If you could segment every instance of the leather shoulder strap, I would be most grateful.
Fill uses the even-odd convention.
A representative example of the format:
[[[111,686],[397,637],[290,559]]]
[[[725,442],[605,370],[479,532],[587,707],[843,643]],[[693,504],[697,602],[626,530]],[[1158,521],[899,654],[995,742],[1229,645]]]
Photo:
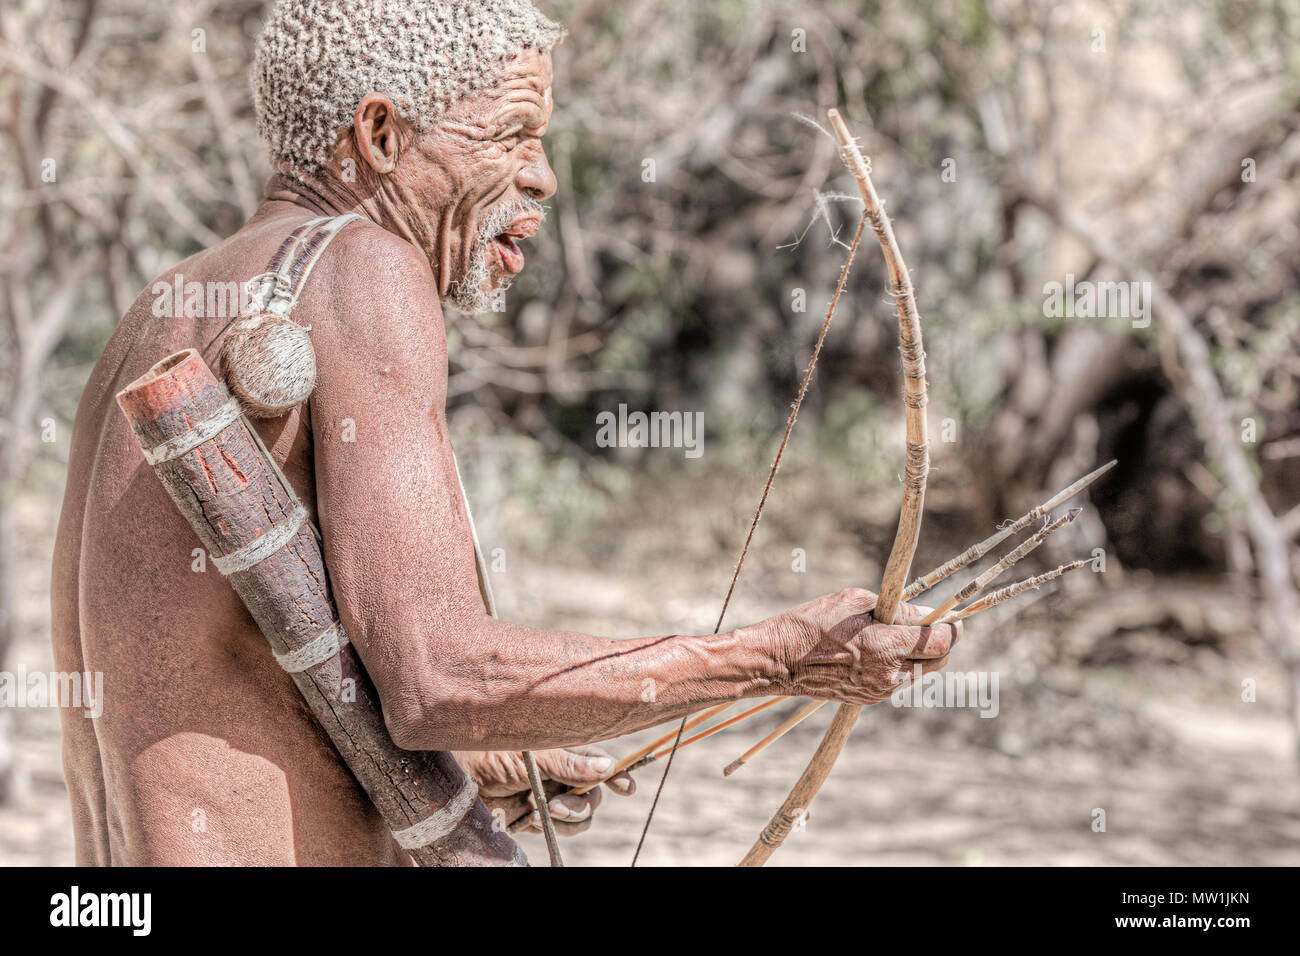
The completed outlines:
[[[290,253],[282,258],[274,270],[271,299],[265,305],[265,310],[284,316],[288,316],[298,299],[312,270],[338,233],[349,224],[362,218],[359,214],[350,213],[342,216],[313,220],[304,226],[304,232],[299,233]]]

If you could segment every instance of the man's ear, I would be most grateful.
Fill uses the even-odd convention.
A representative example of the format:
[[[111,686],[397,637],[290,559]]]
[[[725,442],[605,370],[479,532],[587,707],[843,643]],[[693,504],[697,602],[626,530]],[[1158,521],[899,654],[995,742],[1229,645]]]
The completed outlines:
[[[353,131],[359,155],[374,171],[381,174],[390,172],[395,168],[400,150],[400,119],[390,99],[385,94],[373,92],[362,98],[354,115]]]

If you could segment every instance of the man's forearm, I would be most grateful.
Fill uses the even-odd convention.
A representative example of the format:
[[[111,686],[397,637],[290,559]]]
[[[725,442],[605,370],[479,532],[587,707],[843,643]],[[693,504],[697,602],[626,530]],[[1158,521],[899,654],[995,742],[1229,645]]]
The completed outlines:
[[[575,632],[545,631],[484,617],[472,627],[451,629],[434,640],[436,659],[405,669],[391,701],[384,702],[394,740],[407,749],[482,750],[561,747],[614,737],[649,727],[723,701],[787,692],[789,674],[776,649],[781,645],[772,620],[718,635],[612,640]]]

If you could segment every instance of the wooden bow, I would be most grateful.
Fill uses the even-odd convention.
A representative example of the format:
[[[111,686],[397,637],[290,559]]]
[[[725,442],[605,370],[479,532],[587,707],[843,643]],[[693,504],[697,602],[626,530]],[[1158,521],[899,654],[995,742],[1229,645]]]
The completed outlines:
[[[1053,521],[1051,511],[1081,492],[1117,464],[1113,460],[1084,476],[1016,520],[1003,523],[996,532],[904,587],[919,537],[929,463],[925,408],[927,399],[921,326],[909,275],[890,224],[870,178],[868,164],[836,109],[827,114],[846,166],[857,181],[865,206],[771,467],[719,615],[715,634],[721,627],[827,333],[866,225],[871,224],[884,255],[898,319],[906,414],[906,466],[900,519],[873,615],[880,623],[893,624],[901,602],[913,599],[979,559],[1040,518],[1045,522],[1037,533],[965,585],[918,624],[950,624],[1000,604],[1088,564],[1085,558],[1015,583],[957,610],[956,605],[979,594],[988,584],[1044,542],[1055,531],[1075,520],[1078,508]],[[861,706],[841,705],[815,754],[785,800],[739,865],[760,867],[785,840],[827,778],[860,713]],[[776,697],[683,740],[683,732],[709,720],[736,702],[724,702],[697,715],[684,717],[675,732],[663,736],[620,761],[613,772],[634,769],[667,755],[668,762],[643,828],[632,863],[636,863],[677,750],[731,727],[787,698]],[[802,707],[723,771],[727,776],[826,703],[817,699]],[[658,749],[672,739],[671,748]]]
[[[928,436],[925,409],[927,399],[922,332],[910,277],[889,220],[869,175],[870,167],[837,110],[831,109],[827,116],[841,150],[841,158],[857,182],[865,207],[864,211],[883,252],[898,321],[906,414],[906,462],[899,522],[872,616],[882,623],[893,624],[900,603],[919,537],[929,465]],[[852,731],[862,709],[859,705],[841,704],[811,760],[783,802],[739,865],[760,867],[784,841],[824,783]]]
[[[865,207],[853,238],[770,470],[719,614],[715,633],[720,629],[801,406],[866,225],[871,224],[885,255],[898,316],[905,385],[907,452],[902,513],[874,613],[877,619],[891,624],[902,597],[919,532],[928,466],[928,443],[925,416],[926,393],[924,361],[920,325],[909,276],[890,225],[869,177],[869,166],[836,109],[827,113],[844,162],[858,183]],[[778,847],[824,781],[858,717],[859,706],[841,706],[818,751],[782,807],[767,826],[741,865],[760,865]],[[678,725],[658,787],[631,862],[635,867],[690,715]],[[653,756],[662,739],[628,758],[622,766]],[[731,705],[722,704],[695,718],[695,725]]]

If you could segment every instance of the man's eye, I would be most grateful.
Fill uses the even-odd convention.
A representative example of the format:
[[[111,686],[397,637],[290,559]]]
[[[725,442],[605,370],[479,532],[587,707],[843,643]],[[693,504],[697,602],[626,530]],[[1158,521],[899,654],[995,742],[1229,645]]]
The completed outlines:
[[[507,150],[513,149],[515,145],[519,142],[521,129],[518,126],[504,131],[494,136],[492,141],[497,144],[501,145]]]

